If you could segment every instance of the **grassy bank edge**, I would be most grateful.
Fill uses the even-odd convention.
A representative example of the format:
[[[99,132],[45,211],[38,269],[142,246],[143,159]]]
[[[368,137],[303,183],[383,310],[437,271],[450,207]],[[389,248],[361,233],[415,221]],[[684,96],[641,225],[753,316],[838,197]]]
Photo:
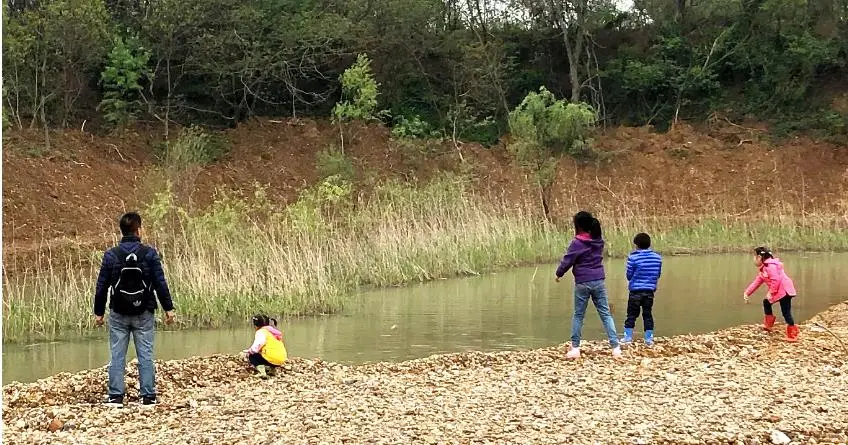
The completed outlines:
[[[256,311],[291,317],[339,313],[362,292],[372,288],[397,287],[439,279],[481,275],[521,266],[548,266],[551,274],[573,235],[572,229],[555,227],[521,208],[509,208],[481,199],[453,177],[422,185],[387,184],[367,202],[353,202],[344,183],[326,183],[287,209],[272,208],[259,192],[249,199],[224,197],[203,214],[191,215],[172,203],[170,195],[162,194],[147,212],[154,216],[151,233],[161,234],[154,242],[160,248],[175,300],[180,323],[172,328],[185,329],[227,327],[238,324]],[[617,216],[614,211],[594,209],[604,222],[608,258],[623,258],[631,249],[632,235],[643,230],[653,235],[655,248],[664,255],[743,254],[765,243],[778,253],[803,251],[848,252],[848,241],[840,215],[799,217],[784,214],[772,220],[716,215],[676,218]],[[49,258],[36,264],[32,275],[4,276],[3,340],[6,344],[81,337],[94,333],[90,311],[99,253],[91,253],[88,269],[75,268],[75,261]]]

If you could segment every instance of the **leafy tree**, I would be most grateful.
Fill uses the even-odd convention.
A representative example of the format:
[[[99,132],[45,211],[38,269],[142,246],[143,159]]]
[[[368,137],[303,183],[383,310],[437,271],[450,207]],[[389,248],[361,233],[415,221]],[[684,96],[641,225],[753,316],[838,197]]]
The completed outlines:
[[[721,35],[709,49],[695,47],[680,36],[663,37],[645,54],[638,58],[625,54],[610,61],[602,75],[607,87],[608,96],[614,102],[612,109],[622,121],[638,125],[652,124],[664,127],[678,119],[681,110],[700,110],[709,105],[708,100],[720,87],[714,66],[730,53],[723,52],[723,46],[716,52]]]
[[[510,129],[514,138],[536,148],[540,151],[546,151],[552,154],[566,154],[579,156],[585,152],[587,134],[593,127],[597,118],[593,109],[585,103],[570,103],[556,97],[543,86],[538,93],[530,92],[521,103],[510,114],[509,119]]]
[[[825,131],[842,131],[827,98],[848,74],[848,0],[634,0],[634,8],[623,12],[613,0],[307,0],[152,0],[143,2],[122,0],[5,1],[3,18],[4,108],[11,126],[69,125],[72,120],[93,117],[97,104],[114,126],[144,115],[162,122],[167,140],[172,123],[230,125],[253,116],[332,116],[340,123],[352,119],[383,117],[376,104],[391,111],[399,134],[444,134],[491,144],[510,127],[510,110],[543,84],[556,96],[590,104],[603,124],[652,124],[663,130],[679,119],[702,119],[717,110],[731,117],[753,116],[774,121],[772,127],[801,131],[812,126]],[[368,54],[368,73],[375,88],[359,84],[354,92],[343,84],[357,81],[341,75],[354,54]],[[138,37],[115,43],[116,29],[121,35]],[[350,77],[364,74],[352,69]]]
[[[524,4],[526,8],[538,23],[544,26],[552,25],[558,30],[566,53],[568,65],[568,74],[571,92],[570,97],[571,102],[580,102],[582,95],[582,91],[592,79],[591,66],[592,36],[595,31],[616,15],[617,9],[614,1],[606,0],[524,0]]]
[[[379,85],[375,79],[370,67],[371,62],[367,55],[361,53],[357,58],[356,62],[343,72],[340,78],[342,90],[342,100],[335,105],[332,112],[333,120],[338,124],[340,133],[341,151],[344,152],[344,140],[343,123],[352,120],[364,121],[375,120],[386,113],[377,111],[377,98]]]
[[[538,93],[532,92],[510,113],[509,122],[511,132],[514,140],[508,147],[516,156],[519,162],[533,173],[540,190],[543,205],[547,216],[550,188],[555,176],[556,166],[560,157],[565,154],[581,158],[589,153],[588,133],[593,128],[597,118],[595,111],[586,103],[569,103],[556,97],[542,86]]]
[[[65,126],[74,115],[77,101],[87,87],[93,75],[100,66],[107,51],[107,45],[111,40],[112,24],[103,0],[48,0],[39,3],[32,9],[25,9],[15,12],[6,11],[3,36],[4,84],[11,92],[7,97],[15,121],[21,126],[24,119],[30,119],[33,127],[39,120],[44,126],[53,121]]]
[[[379,84],[375,80],[370,66],[371,62],[367,55],[360,54],[354,64],[343,72],[340,78],[342,90],[342,100],[333,109],[333,118],[338,121],[351,120],[372,120],[377,118],[377,100]]]
[[[135,118],[140,108],[140,94],[142,90],[141,81],[150,80],[152,74],[148,66],[150,55],[149,51],[141,47],[135,39],[125,40],[119,37],[115,39],[114,45],[109,55],[109,60],[104,70],[101,74],[101,84],[105,91],[103,99],[98,107],[104,114],[104,118],[111,124],[117,126],[125,125]]]
[[[190,0],[198,3],[196,21],[198,36],[193,42],[194,50],[187,55],[186,67],[187,75],[205,87],[203,91],[192,91],[191,95],[196,96],[233,119],[242,119],[270,110],[289,110],[293,116],[299,106],[312,106],[326,103],[336,87],[334,83],[338,65],[348,45],[350,22],[345,18],[324,8],[319,1],[278,0],[274,1],[246,2],[238,0]]]

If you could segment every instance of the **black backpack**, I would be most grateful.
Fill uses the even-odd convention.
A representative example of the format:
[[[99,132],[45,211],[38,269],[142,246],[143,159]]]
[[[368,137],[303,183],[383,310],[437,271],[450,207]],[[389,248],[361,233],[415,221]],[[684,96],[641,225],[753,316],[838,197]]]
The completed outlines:
[[[143,314],[148,308],[147,301],[152,293],[149,277],[144,260],[149,251],[148,247],[142,245],[134,252],[126,252],[118,246],[112,249],[113,254],[117,257],[118,261],[116,267],[118,278],[115,284],[111,286],[111,293],[112,309],[119,314],[129,316]]]

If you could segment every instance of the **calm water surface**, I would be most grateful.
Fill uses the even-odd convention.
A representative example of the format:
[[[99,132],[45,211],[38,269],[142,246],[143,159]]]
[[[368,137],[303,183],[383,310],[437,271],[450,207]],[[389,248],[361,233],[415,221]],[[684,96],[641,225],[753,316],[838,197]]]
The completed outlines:
[[[437,281],[416,286],[366,292],[342,315],[280,320],[290,355],[353,363],[372,361],[394,361],[423,357],[438,353],[474,350],[486,351],[528,349],[564,343],[570,338],[573,282],[570,275],[557,284],[552,279],[556,264],[522,268],[479,277]],[[759,322],[763,315],[759,299],[766,292],[762,288],[749,305],[744,304],[740,295],[757,271],[748,255],[667,257],[654,308],[656,336],[707,332],[735,325]],[[29,382],[63,371],[76,371],[104,366],[110,359],[105,334],[93,339],[30,345],[5,345],[3,349],[3,384],[13,381]],[[848,298],[842,285],[848,272],[848,254],[793,254],[782,257],[800,295],[793,303],[793,313],[797,321],[803,321],[832,304]],[[245,320],[245,328],[194,331],[156,332],[156,359],[172,359],[217,353],[235,353],[251,345],[253,331]],[[623,260],[606,261],[608,288],[618,331],[624,323],[627,293]],[[590,305],[584,326],[584,339],[604,339],[597,313]]]

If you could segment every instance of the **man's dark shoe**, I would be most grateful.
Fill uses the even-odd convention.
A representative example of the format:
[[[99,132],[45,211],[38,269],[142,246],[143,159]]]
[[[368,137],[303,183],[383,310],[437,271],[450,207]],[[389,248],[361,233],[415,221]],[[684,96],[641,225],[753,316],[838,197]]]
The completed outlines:
[[[116,407],[123,407],[124,396],[108,396],[107,397],[104,402],[105,406]]]
[[[143,396],[141,402],[142,405],[154,405],[157,403],[156,398],[155,396]]]

